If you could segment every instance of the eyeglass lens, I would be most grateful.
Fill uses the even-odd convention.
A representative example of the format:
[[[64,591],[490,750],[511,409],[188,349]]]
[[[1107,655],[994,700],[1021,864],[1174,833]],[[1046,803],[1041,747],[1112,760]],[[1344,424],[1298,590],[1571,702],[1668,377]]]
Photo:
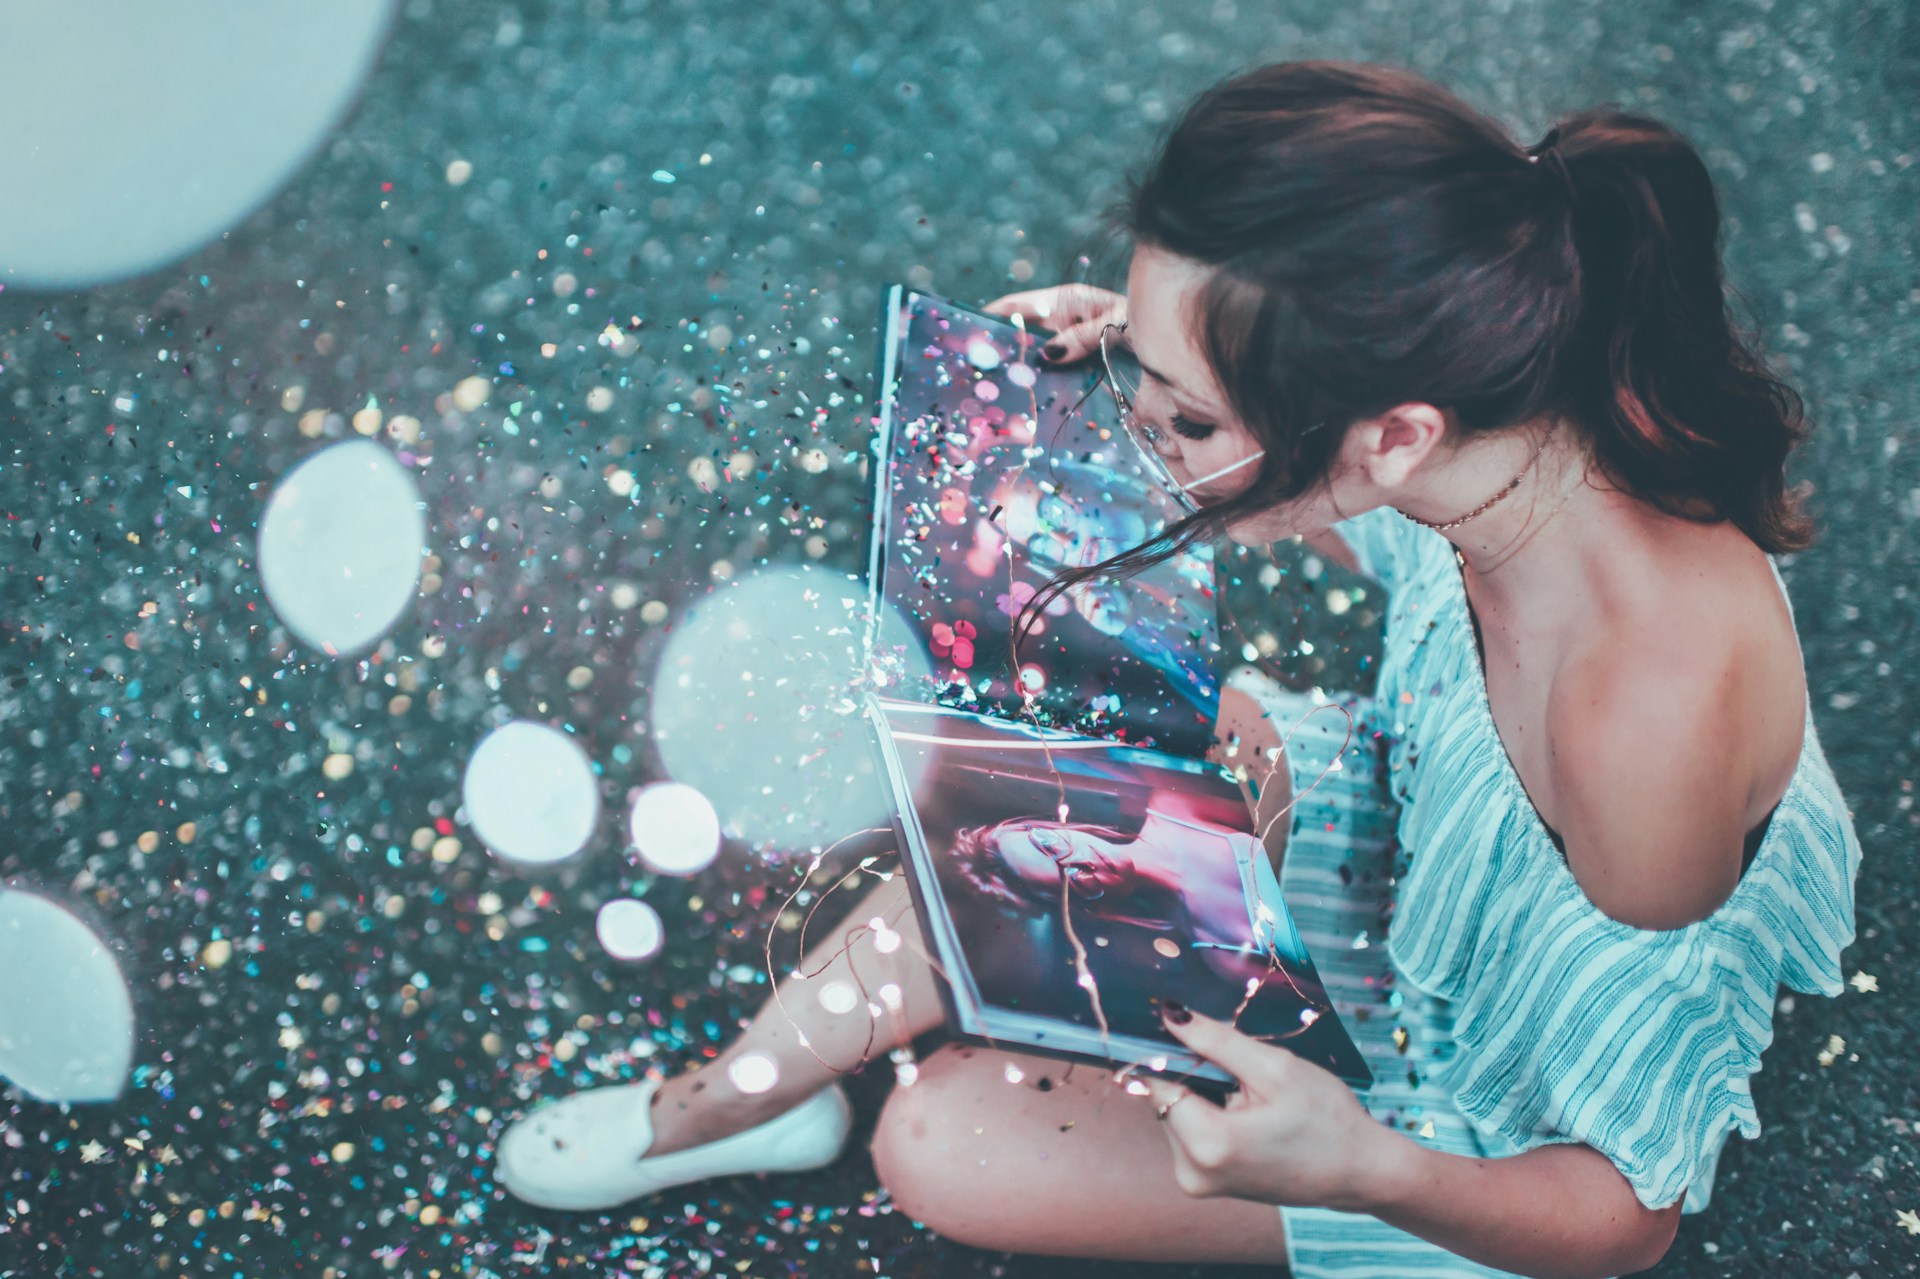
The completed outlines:
[[[1161,439],[1158,431],[1140,418],[1134,410],[1138,386],[1122,373],[1127,351],[1123,325],[1107,325],[1102,332],[1100,348],[1108,387],[1114,398],[1121,429],[1135,449],[1148,476],[1168,492],[1182,509],[1190,513],[1197,511],[1197,505],[1172,473],[1157,449]],[[1117,364],[1114,357],[1117,353],[1121,358]]]

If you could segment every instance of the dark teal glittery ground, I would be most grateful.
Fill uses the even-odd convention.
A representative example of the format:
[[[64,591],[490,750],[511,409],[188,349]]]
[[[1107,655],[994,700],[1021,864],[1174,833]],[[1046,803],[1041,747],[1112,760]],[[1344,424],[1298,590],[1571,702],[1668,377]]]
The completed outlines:
[[[149,277],[76,295],[0,295],[0,876],[77,904],[118,949],[140,1023],[134,1082],[119,1102],[64,1111],[0,1090],[0,1276],[966,1275],[1235,1274],[990,1255],[940,1240],[878,1196],[863,1140],[824,1173],[693,1186],[605,1218],[529,1211],[493,1185],[492,1141],[527,1099],[710,1055],[766,994],[753,968],[791,870],[735,847],[700,878],[653,880],[622,856],[621,797],[658,772],[644,739],[645,683],[676,611],[721,576],[773,560],[863,570],[870,497],[859,476],[879,285],[898,278],[973,302],[1058,277],[1164,123],[1197,88],[1250,62],[1314,55],[1403,61],[1441,79],[1533,140],[1556,113],[1606,99],[1663,116],[1697,139],[1724,194],[1732,275],[1818,426],[1792,474],[1813,481],[1821,542],[1786,561],[1820,731],[1867,850],[1848,972],[1875,975],[1878,988],[1783,1005],[1756,1089],[1764,1136],[1728,1149],[1709,1212],[1686,1221],[1660,1275],[1869,1276],[1913,1273],[1920,1243],[1896,1215],[1920,1209],[1913,986],[1916,569],[1920,567],[1920,268],[1915,267],[1920,26],[1907,2],[1500,2],[935,4],[410,1],[356,111],[285,192],[213,246]],[[252,561],[256,523],[274,481],[368,406],[423,423],[416,467],[439,563],[377,666],[318,659],[276,627]],[[588,853],[548,874],[506,869],[455,822],[463,760],[498,712],[570,724],[599,760],[605,813]],[[1270,602],[1241,592],[1305,677],[1345,679],[1378,644],[1372,610],[1326,611],[1327,582],[1291,572]],[[594,906],[639,891],[669,920],[667,952],[644,968],[609,963],[593,938]],[[892,1075],[884,1060],[855,1082],[863,1138]],[[745,450],[753,462],[702,494],[688,467]],[[665,622],[608,602],[618,582],[668,605]],[[492,384],[487,409],[466,412],[449,397],[469,377]],[[825,413],[792,414],[790,387],[812,387]],[[321,773],[333,753],[356,757],[346,780]],[[581,411],[595,386],[614,391],[604,412]]]

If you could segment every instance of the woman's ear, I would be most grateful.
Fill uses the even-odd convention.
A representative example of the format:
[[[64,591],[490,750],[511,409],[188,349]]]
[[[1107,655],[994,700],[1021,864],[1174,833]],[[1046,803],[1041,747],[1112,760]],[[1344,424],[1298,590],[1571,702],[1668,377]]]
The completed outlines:
[[[1425,461],[1448,446],[1452,424],[1449,412],[1424,402],[1408,402],[1396,406],[1377,416],[1356,423],[1354,434],[1361,446],[1360,465],[1372,483],[1383,488],[1396,488],[1404,484]]]

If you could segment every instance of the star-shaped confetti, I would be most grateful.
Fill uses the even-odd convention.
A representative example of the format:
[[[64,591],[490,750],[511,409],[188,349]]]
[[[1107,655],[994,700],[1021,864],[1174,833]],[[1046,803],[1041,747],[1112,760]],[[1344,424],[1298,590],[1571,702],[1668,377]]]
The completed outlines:
[[[1920,1235],[1920,1213],[1912,1210],[1903,1210],[1896,1212],[1898,1224],[1911,1234]]]
[[[84,1163],[91,1164],[99,1162],[103,1159],[106,1153],[106,1147],[96,1140],[90,1140],[79,1149]]]
[[[1856,972],[1848,981],[1857,991],[1864,993],[1871,992],[1877,992],[1879,988],[1876,976],[1863,972]]]

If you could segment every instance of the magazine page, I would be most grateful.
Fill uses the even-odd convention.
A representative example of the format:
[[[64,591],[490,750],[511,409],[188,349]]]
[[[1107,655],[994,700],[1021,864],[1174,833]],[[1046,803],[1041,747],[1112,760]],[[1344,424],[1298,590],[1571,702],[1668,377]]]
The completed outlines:
[[[1218,706],[1218,648],[1211,550],[1203,545],[1130,579],[1088,583],[1053,601],[1015,653],[1014,617],[1061,569],[1099,562],[1149,539],[1181,514],[1114,424],[1114,401],[1089,369],[1047,369],[1038,355],[1047,334],[895,285],[884,302],[876,447],[876,508],[871,570],[873,590],[909,620],[935,673],[883,689],[884,693],[1154,747],[1195,758],[1205,755]],[[890,654],[874,652],[883,680]]]
[[[1212,1077],[1161,1027],[1154,1001],[1173,1000],[1291,1050],[1363,1088],[1372,1077],[1334,1011],[1299,934],[1274,890],[1263,894],[1254,858],[1265,859],[1241,791],[1223,769],[1164,753],[1051,732],[935,706],[874,698],[868,703],[900,815],[903,854],[924,931],[951,983],[950,1018],[962,1033],[1131,1065],[1182,1057],[1197,1076]]]

